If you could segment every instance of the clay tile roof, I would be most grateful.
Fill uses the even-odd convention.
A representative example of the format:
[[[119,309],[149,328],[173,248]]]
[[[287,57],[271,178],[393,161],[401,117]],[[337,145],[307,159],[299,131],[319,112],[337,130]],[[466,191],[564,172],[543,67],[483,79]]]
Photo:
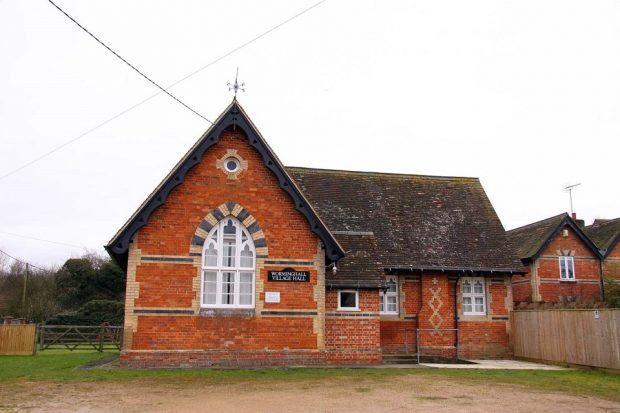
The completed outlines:
[[[536,255],[543,245],[556,230],[563,221],[568,218],[568,213],[564,213],[508,231],[507,232],[508,237],[521,259],[529,259]]]
[[[372,288],[383,287],[385,282],[383,266],[381,265],[380,256],[375,235],[371,232],[332,231],[340,244],[345,250],[345,257],[338,261],[336,275],[329,268],[326,273],[326,283],[328,287],[341,287]]]
[[[608,250],[612,245],[620,236],[620,217],[615,219],[605,220],[599,219],[595,220],[593,224],[585,228],[585,232],[589,236],[599,249],[604,250]]]
[[[287,170],[330,229],[336,232],[347,231],[372,232],[376,240],[380,261],[384,268],[438,269],[457,270],[522,271],[522,266],[506,239],[505,231],[478,179],[343,171],[288,167]]]

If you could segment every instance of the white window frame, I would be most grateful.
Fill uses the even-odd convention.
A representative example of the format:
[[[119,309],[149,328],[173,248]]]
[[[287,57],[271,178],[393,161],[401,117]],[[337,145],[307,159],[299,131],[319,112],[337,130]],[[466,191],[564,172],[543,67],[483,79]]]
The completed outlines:
[[[395,291],[393,292],[386,290],[380,290],[380,314],[393,315],[399,313],[399,291],[398,276],[386,276],[386,283],[393,281],[395,285]],[[389,311],[385,310],[387,305],[387,301],[388,297],[396,297],[396,307],[394,311]]]
[[[486,284],[484,277],[462,277],[461,280],[461,289],[462,303],[463,315],[487,315],[487,309]],[[482,298],[483,311],[476,311],[476,298]],[[482,293],[476,293],[475,291],[474,284],[477,282],[482,282]],[[466,304],[465,303],[465,298],[469,298],[471,301],[471,311],[466,311],[465,308]],[[465,283],[468,282],[471,284],[471,292],[465,292]]]
[[[565,281],[574,281],[576,278],[574,263],[574,256],[559,256],[559,266],[560,280]],[[571,271],[566,271],[565,275],[562,270],[562,265],[563,261],[565,264],[565,269]],[[572,274],[572,278],[568,276]]]
[[[337,301],[338,307],[337,309],[341,311],[359,311],[359,291],[354,289],[344,289],[342,290],[338,290]],[[344,293],[354,293],[355,295],[355,307],[342,307],[341,304],[341,294]]]
[[[242,223],[234,217],[230,216],[221,220],[217,225],[212,228],[204,242],[201,260],[201,282],[200,297],[201,307],[206,308],[236,308],[249,309],[255,307],[256,259],[256,255],[254,243],[252,237]],[[224,253],[224,228],[231,220],[236,229],[235,238],[235,266],[224,266],[222,261]],[[205,272],[216,272],[216,304],[207,304],[205,298]],[[223,272],[234,272],[233,289],[233,304],[222,303]],[[240,304],[240,297],[241,273],[251,273],[251,304]],[[252,263],[251,267],[241,267],[241,251],[247,245],[252,254]],[[207,265],[206,252],[211,246],[215,246],[217,253],[217,261],[216,265]],[[245,234],[246,240],[242,242],[243,236]]]

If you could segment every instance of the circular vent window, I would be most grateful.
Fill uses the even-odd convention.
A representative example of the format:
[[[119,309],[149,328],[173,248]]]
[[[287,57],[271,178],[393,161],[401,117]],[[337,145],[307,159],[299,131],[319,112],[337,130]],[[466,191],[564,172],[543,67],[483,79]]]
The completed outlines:
[[[227,172],[232,172],[230,173],[236,172],[239,170],[240,166],[239,160],[235,158],[227,158],[224,162],[224,167]]]

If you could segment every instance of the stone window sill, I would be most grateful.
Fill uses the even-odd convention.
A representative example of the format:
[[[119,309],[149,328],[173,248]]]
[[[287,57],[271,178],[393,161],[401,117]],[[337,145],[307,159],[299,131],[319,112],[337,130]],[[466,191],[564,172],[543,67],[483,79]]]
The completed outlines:
[[[255,317],[255,308],[248,309],[230,308],[232,309],[222,308],[201,308],[199,312],[199,316],[210,318],[251,318]]]

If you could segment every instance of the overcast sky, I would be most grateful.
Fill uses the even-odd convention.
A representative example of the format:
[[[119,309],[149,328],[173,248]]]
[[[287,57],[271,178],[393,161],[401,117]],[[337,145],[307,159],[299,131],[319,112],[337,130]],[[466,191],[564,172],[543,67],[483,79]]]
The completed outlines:
[[[596,217],[620,217],[619,164],[620,148],[620,3],[616,1],[357,1],[329,0],[172,88],[170,92],[213,121],[233,99],[225,84],[233,80],[237,65],[247,90],[238,99],[285,165],[416,174],[479,177],[504,226],[509,229],[570,210],[566,184],[582,183],[573,192],[575,212],[589,224]],[[0,181],[0,249],[38,265],[59,264],[88,250],[100,250],[210,124],[161,93],[88,135]],[[89,130],[157,92],[155,88],[108,52],[45,0],[0,0],[0,177]],[[166,87],[316,3],[312,0],[278,1],[94,1],[56,0],[57,4],[121,55]],[[43,239],[71,245],[47,243],[10,234]]]

